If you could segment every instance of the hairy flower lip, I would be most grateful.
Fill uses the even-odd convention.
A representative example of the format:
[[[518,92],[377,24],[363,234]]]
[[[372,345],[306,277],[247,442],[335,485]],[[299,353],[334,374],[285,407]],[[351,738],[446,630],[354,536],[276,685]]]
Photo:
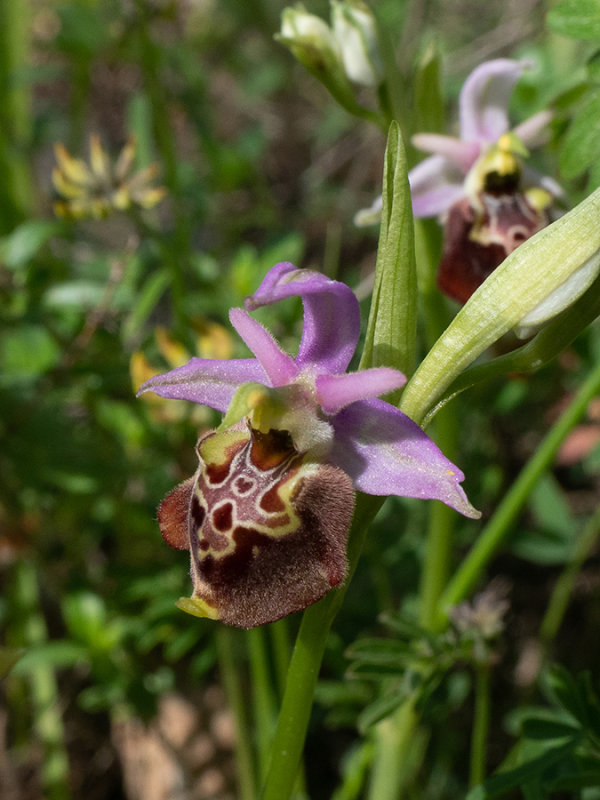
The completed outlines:
[[[146,382],[138,392],[153,391],[162,396],[190,400],[225,412],[241,385],[252,382],[276,391],[297,385],[302,387],[302,398],[294,404],[294,392],[290,397],[285,419],[296,445],[311,422],[332,426],[333,434],[327,453],[322,452],[322,436],[317,436],[318,459],[324,458],[350,476],[357,489],[375,495],[397,495],[441,500],[467,516],[476,517],[480,514],[470,505],[460,484],[464,477],[417,425],[395,407],[376,398],[404,385],[405,377],[398,371],[384,366],[346,374],[360,335],[360,316],[358,300],[348,286],[311,270],[299,270],[287,261],[270,269],[257,291],[245,301],[246,309],[231,309],[230,321],[256,358],[225,361],[193,359],[184,366]],[[283,351],[269,332],[249,315],[247,311],[291,297],[301,297],[304,309],[304,323],[298,353],[295,359]]]

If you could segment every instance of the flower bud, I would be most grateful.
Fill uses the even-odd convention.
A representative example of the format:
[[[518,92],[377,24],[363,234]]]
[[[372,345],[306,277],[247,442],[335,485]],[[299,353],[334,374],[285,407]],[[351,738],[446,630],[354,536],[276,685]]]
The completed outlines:
[[[331,14],[332,18],[333,32],[341,50],[341,55],[346,74],[351,81],[360,85],[372,87],[377,86],[382,82],[384,75],[383,65],[379,50],[376,27],[376,22],[372,12],[368,6],[358,0],[344,0],[340,2],[333,0]]]
[[[296,58],[310,71],[319,75],[340,72],[342,68],[341,55],[337,41],[331,29],[323,19],[306,11],[301,3],[296,6],[285,8],[282,14],[280,34],[276,35],[277,40],[288,47]]]

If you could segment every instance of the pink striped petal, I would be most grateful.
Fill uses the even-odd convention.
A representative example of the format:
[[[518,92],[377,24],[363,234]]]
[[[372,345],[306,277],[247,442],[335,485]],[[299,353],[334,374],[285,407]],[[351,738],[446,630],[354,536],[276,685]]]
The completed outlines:
[[[509,130],[508,108],[509,100],[515,85],[524,70],[531,62],[525,60],[495,59],[482,64],[469,75],[461,90],[459,102],[460,138],[464,140],[484,144],[490,144],[496,141],[501,135]]]
[[[408,176],[412,194],[413,213],[417,217],[427,217],[440,215],[447,211],[454,203],[464,195],[463,183],[464,177],[460,169],[442,156],[431,156],[412,169]]]
[[[481,153],[481,147],[477,143],[464,141],[453,137],[437,134],[420,133],[414,135],[411,139],[412,144],[419,150],[441,156],[457,165],[465,175]]]
[[[268,376],[273,387],[282,386],[292,381],[298,373],[298,369],[292,357],[283,351],[269,332],[258,322],[250,317],[248,313],[241,309],[233,308],[229,313],[231,323],[248,347],[255,355]]]
[[[269,385],[269,381],[265,372],[260,363],[255,359],[210,360],[193,357],[187,364],[163,374],[152,377],[141,386],[137,395],[151,391],[165,398],[186,400],[208,406],[222,412],[226,411],[233,396],[239,385],[245,382],[256,382]]]
[[[447,459],[439,449],[413,421],[393,406],[378,399],[369,399],[356,402],[341,410],[332,420],[335,432],[333,448],[328,455],[329,460],[350,475],[356,489],[374,495],[393,495],[440,500],[466,516],[475,518],[481,515],[471,505],[459,483],[464,479],[463,473]]]
[[[344,372],[354,354],[360,333],[360,311],[358,301],[350,288],[344,284],[312,270],[298,269],[290,262],[282,262],[271,269],[256,292],[245,300],[245,307],[250,311],[262,306],[271,304],[287,297],[298,296],[302,298],[304,310],[304,328],[296,362],[299,368],[315,366],[317,372],[336,373]]]
[[[323,410],[329,414],[335,414],[345,406],[357,401],[385,394],[404,385],[406,378],[401,372],[390,368],[382,367],[369,369],[354,373],[335,375],[321,375],[317,377],[315,383],[317,399]]]

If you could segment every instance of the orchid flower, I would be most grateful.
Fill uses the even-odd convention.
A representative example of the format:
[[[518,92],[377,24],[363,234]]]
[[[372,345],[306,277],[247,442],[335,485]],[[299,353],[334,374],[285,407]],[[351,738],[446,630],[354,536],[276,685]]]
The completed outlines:
[[[439,288],[458,302],[464,303],[502,261],[517,247],[550,222],[549,208],[554,196],[561,195],[561,189],[555,182],[525,166],[523,158],[529,155],[526,147],[540,143],[551,116],[549,111],[540,112],[510,131],[507,107],[514,85],[529,62],[498,58],[480,65],[468,77],[460,93],[459,104],[460,138],[422,132],[411,139],[417,148],[433,154],[409,173],[414,213],[417,217],[439,216],[444,224],[444,246],[437,279]]]
[[[514,86],[523,72],[531,63],[526,60],[497,59],[480,64],[466,79],[459,96],[459,124],[460,136],[457,138],[439,134],[419,133],[412,137],[412,142],[418,149],[433,154],[413,169],[409,175],[413,201],[413,211],[416,217],[441,216],[469,191],[468,179],[478,160],[506,134],[511,131],[508,113],[508,105]],[[512,138],[519,141],[527,148],[536,146],[543,142],[545,130],[553,115],[545,109],[512,129]],[[528,169],[524,177],[526,184],[544,187],[551,195],[560,195],[563,191],[553,180]]]
[[[346,374],[360,334],[359,303],[350,288],[315,271],[298,269],[289,263],[279,263],[270,270],[255,294],[245,300],[245,309],[231,309],[230,321],[255,357],[226,360],[193,358],[185,365],[147,381],[139,391],[204,404],[226,414],[221,428],[202,437],[197,446],[200,463],[197,475],[176,488],[162,503],[158,513],[162,535],[171,546],[191,550],[194,596],[180,604],[185,610],[246,628],[269,622],[312,604],[346,576],[346,542],[356,490],[378,496],[393,495],[440,500],[468,517],[478,517],[459,484],[465,477],[410,418],[378,396],[399,388],[406,381],[401,372],[384,366]],[[303,299],[304,327],[296,359],[284,352],[269,332],[247,312],[293,296]]]

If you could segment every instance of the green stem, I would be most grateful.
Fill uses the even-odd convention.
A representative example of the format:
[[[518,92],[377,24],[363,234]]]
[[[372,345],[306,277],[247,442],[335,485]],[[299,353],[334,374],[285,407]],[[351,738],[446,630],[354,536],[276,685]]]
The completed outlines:
[[[440,600],[436,622],[436,629],[445,627],[447,610],[461,602],[467,597],[479,579],[482,573],[510,532],[511,528],[539,477],[550,465],[558,449],[570,431],[584,414],[589,403],[600,391],[600,362],[585,381],[562,416],[543,440],[499,505],[495,513],[486,526],[457,571]]]
[[[234,647],[236,632],[225,626],[219,626],[216,632],[217,653],[222,680],[231,710],[235,721],[236,739],[235,743],[238,787],[238,795],[241,800],[255,800],[255,776],[251,742],[250,738],[246,699],[238,666],[239,664]]]
[[[259,779],[260,783],[264,779],[268,763],[269,749],[274,730],[274,724],[276,717],[276,706],[269,666],[266,645],[266,631],[262,628],[255,628],[247,632],[247,640],[249,652],[252,689],[256,744],[258,757]]]
[[[540,638],[545,653],[547,653],[563,621],[577,576],[595,544],[600,536],[600,505],[596,510],[585,526],[578,539],[571,559],[567,564],[558,579],[551,596],[548,607],[540,628]]]
[[[171,273],[171,287],[174,319],[179,330],[185,330],[184,300],[185,294],[182,266],[185,257],[189,251],[189,219],[182,201],[178,166],[177,145],[174,137],[169,103],[160,74],[159,66],[161,55],[160,49],[153,40],[150,32],[147,5],[141,0],[137,0],[139,21],[138,30],[140,49],[140,57],[153,116],[153,128],[165,173],[165,180],[171,194],[173,203],[174,237],[171,247],[167,247],[167,260]]]
[[[382,504],[383,498],[359,495],[349,539],[349,576],[343,587],[331,592],[327,596],[304,612],[288,672],[286,687],[271,752],[271,762],[261,797],[264,800],[287,800],[291,796],[299,766],[312,707],[314,692],[331,625],[341,605],[352,574],[357,564],[367,528]]]
[[[490,689],[491,685],[491,667],[487,664],[480,664],[476,666],[475,685],[475,704],[473,728],[471,742],[470,767],[470,787],[477,786],[484,781],[486,773],[487,747],[490,721],[491,703]]]
[[[414,741],[415,729],[418,720],[413,701],[406,701],[395,714],[379,723],[376,728],[375,735],[375,742],[376,746],[369,787],[368,800],[395,800],[399,797],[406,780],[410,755]]]
[[[69,765],[65,742],[64,726],[60,711],[59,692],[55,674],[52,668],[43,663],[32,668],[28,676],[31,701],[33,709],[35,731],[43,747],[43,759],[41,775],[44,796],[49,800],[66,800],[70,797],[69,782]],[[21,644],[32,649],[47,642],[48,636],[45,620],[40,609],[40,600],[37,574],[33,562],[22,560],[15,567],[15,607],[21,616],[21,629],[17,634]]]
[[[430,511],[429,524],[420,590],[420,621],[423,627],[430,629],[434,627],[440,597],[447,585],[452,557],[452,536],[456,521],[456,511],[439,501],[432,501]],[[451,461],[455,461],[457,430],[456,404],[442,410],[435,419],[435,439],[442,451]]]
[[[30,61],[31,6],[28,0],[3,0],[0,4],[0,30],[2,34],[2,46],[0,50],[0,201],[2,205],[2,217],[0,221],[0,233],[8,232],[19,222],[34,212],[35,200],[27,149],[30,144],[32,124],[31,119],[31,93],[29,84],[24,81],[19,74]]]

